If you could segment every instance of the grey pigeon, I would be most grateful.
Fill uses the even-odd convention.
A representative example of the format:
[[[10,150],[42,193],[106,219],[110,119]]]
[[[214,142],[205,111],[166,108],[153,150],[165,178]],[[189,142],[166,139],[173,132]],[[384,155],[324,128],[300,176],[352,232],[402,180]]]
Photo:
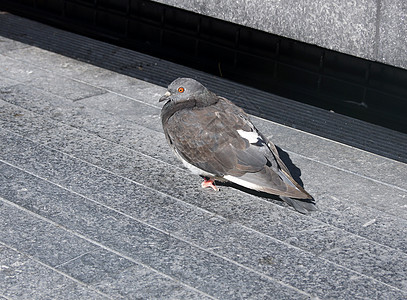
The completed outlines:
[[[286,166],[280,158],[275,146],[264,137],[255,127],[250,120],[249,116],[240,108],[225,98],[218,96],[209,90],[196,80],[189,78],[178,78],[170,84],[166,93],[160,98],[160,102],[167,101],[161,110],[161,119],[166,138],[176,155],[189,170],[205,178],[202,187],[210,187],[217,191],[214,181],[229,181],[252,190],[278,195],[282,199],[301,213],[316,210],[314,199],[294,180]]]

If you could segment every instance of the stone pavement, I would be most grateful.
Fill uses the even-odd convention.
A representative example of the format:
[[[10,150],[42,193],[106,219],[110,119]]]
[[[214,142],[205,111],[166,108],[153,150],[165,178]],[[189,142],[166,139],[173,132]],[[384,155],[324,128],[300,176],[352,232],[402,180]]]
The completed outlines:
[[[189,174],[170,152],[161,129],[159,97],[165,88],[93,65],[91,60],[84,62],[20,42],[3,35],[0,42],[0,299],[293,299],[407,299],[407,165],[342,144],[259,118],[252,117],[257,127],[285,151],[300,170],[304,186],[317,200],[319,211],[308,215],[299,214],[280,201],[258,197],[228,186],[222,186],[220,192],[200,189],[200,178]],[[6,17],[18,22],[20,18],[0,13],[0,27]],[[31,22],[28,30],[45,28],[40,24]],[[56,36],[63,38],[64,32],[53,28]]]

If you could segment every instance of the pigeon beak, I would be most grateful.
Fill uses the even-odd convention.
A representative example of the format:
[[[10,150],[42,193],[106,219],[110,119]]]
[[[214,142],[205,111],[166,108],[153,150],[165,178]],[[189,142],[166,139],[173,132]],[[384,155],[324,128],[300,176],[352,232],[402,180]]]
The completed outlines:
[[[164,102],[162,101],[168,100],[169,96],[171,96],[171,94],[168,90],[159,100],[159,102]]]

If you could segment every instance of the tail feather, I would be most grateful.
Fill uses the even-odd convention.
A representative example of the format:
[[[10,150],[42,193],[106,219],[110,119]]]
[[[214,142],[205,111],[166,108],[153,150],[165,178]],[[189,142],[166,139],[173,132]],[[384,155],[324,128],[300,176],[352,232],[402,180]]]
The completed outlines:
[[[315,211],[318,210],[318,209],[313,199],[296,199],[285,196],[280,196],[281,199],[291,206],[300,213],[307,214],[311,211]]]

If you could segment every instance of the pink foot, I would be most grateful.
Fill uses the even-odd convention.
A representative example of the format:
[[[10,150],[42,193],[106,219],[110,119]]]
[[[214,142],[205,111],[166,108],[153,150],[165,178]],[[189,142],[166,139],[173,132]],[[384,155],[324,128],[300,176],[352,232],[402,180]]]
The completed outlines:
[[[212,179],[206,179],[206,177],[202,183],[201,182],[201,187],[204,188],[211,187],[214,191],[218,191],[218,189],[214,184],[214,180]]]

